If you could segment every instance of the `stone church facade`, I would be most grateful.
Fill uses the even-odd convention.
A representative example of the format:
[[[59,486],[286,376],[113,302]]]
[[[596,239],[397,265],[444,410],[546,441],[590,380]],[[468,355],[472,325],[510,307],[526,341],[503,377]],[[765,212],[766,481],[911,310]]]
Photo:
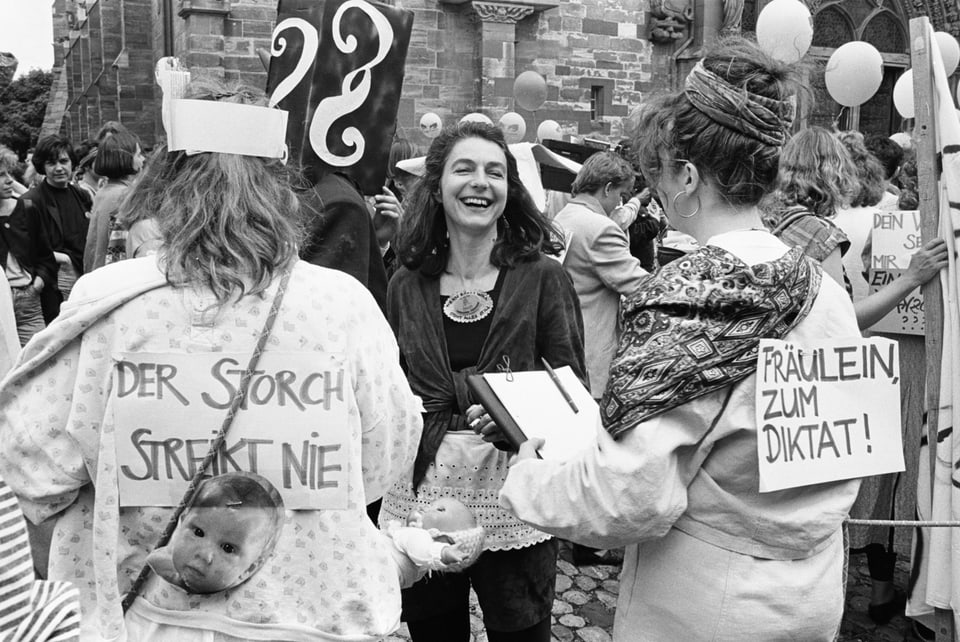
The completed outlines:
[[[615,140],[622,135],[622,119],[649,94],[678,86],[705,46],[723,34],[754,31],[758,13],[769,0],[389,0],[415,13],[397,122],[399,134],[424,147],[428,142],[417,125],[425,112],[437,112],[447,124],[471,112],[481,111],[495,121],[505,112],[515,110],[527,120],[527,140],[533,140],[539,121],[556,119],[568,135]],[[104,121],[119,120],[138,134],[149,149],[163,140],[159,114],[160,93],[153,76],[154,61],[164,55],[178,56],[191,70],[264,87],[267,77],[256,50],[270,50],[277,0],[55,0],[55,88],[48,110],[44,133],[60,130],[78,141],[93,136]],[[813,91],[804,111],[805,121],[881,133],[899,131],[903,124],[893,109],[891,95],[894,81],[909,65],[909,18],[927,14],[936,29],[960,35],[958,0],[806,0],[815,18],[814,43],[806,59],[808,83]],[[877,96],[863,106],[843,111],[828,97],[822,85],[823,67],[833,48],[852,40],[867,40],[883,53],[885,68],[884,82]],[[539,72],[547,81],[549,95],[536,113],[514,107],[513,79],[526,69]]]

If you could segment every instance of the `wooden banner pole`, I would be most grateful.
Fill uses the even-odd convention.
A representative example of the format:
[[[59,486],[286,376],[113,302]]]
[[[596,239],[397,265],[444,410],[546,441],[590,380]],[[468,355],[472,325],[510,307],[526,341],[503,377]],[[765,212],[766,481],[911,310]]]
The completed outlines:
[[[937,141],[936,97],[931,50],[931,33],[927,16],[910,19],[911,59],[913,74],[915,117],[914,139],[918,177],[919,209],[921,220],[921,236],[924,243],[939,236],[940,188],[940,152]],[[925,323],[926,371],[926,400],[927,432],[930,460],[930,483],[932,488],[935,473],[940,389],[940,367],[942,356],[943,309],[940,280],[934,277],[923,286]],[[955,642],[952,610],[935,608],[935,630],[937,642]],[[951,103],[947,108],[954,109]]]

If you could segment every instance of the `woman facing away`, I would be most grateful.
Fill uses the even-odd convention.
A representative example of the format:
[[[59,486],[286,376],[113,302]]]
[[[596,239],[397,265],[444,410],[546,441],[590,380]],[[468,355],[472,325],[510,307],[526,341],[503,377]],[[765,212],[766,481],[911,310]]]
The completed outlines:
[[[855,296],[856,289],[852,283],[859,275],[849,275],[845,263],[846,255],[852,252],[850,238],[836,222],[837,212],[852,203],[860,203],[871,198],[863,193],[876,189],[866,184],[872,180],[861,175],[847,148],[836,135],[821,127],[809,127],[796,133],[784,146],[776,188],[764,206],[768,210],[767,221],[774,233],[788,245],[800,247],[806,255],[821,262],[823,269],[833,279],[844,286],[853,300],[859,328],[866,329],[879,321],[910,292],[935,276],[947,263],[947,246],[941,239],[932,239],[914,253],[904,274],[875,292]],[[859,233],[853,238],[861,248]]]
[[[99,145],[93,167],[96,174],[107,179],[94,196],[84,255],[84,272],[89,272],[106,264],[126,258],[126,230],[120,229],[117,219],[120,206],[133,180],[143,167],[144,159],[139,142],[136,136],[124,130],[107,135]]]
[[[775,199],[794,205],[779,214],[782,218],[776,227],[785,241],[795,240],[810,257],[823,257],[825,271],[839,282],[847,282],[860,329],[865,331],[889,312],[911,291],[935,276],[947,263],[947,247],[941,239],[934,239],[915,252],[901,277],[871,293],[865,275],[869,267],[869,249],[864,261],[864,248],[870,246],[874,215],[884,195],[886,178],[883,165],[867,149],[862,134],[852,131],[835,134],[821,128],[811,128],[800,132],[785,146]],[[860,526],[851,529],[848,544],[851,551],[862,550],[866,552],[871,581],[871,597],[867,613],[877,624],[887,622],[904,607],[904,595],[896,591],[893,582],[896,558],[893,548],[893,529]],[[888,519],[893,516],[897,474],[864,478],[858,498],[851,511],[853,518]],[[830,242],[839,232],[847,242],[837,245]],[[913,358],[901,351],[901,364],[908,369],[907,360]],[[910,384],[905,381],[901,390],[906,395]],[[902,427],[907,430],[911,422],[905,420]]]
[[[832,640],[838,629],[843,609],[843,541],[841,524],[855,498],[860,481],[848,480],[759,494],[755,381],[757,347],[761,338],[780,338],[803,346],[820,339],[859,335],[852,307],[841,286],[823,275],[818,265],[765,230],[757,203],[775,181],[780,151],[794,116],[794,72],[745,39],[723,41],[692,69],[682,91],[659,98],[643,112],[636,145],[649,185],[655,188],[671,226],[696,238],[701,248],[651,274],[623,304],[623,330],[601,407],[604,428],[598,445],[567,462],[536,460],[534,442],[523,445],[500,494],[501,503],[529,524],[564,538],[603,548],[627,545],[614,627],[614,640]],[[733,339],[729,331],[747,319],[763,319]],[[669,363],[654,377],[639,376],[655,362]],[[684,345],[714,346],[714,351],[686,350]]]
[[[497,497],[507,471],[507,454],[474,434],[466,415],[470,413],[477,426],[489,420],[470,399],[465,382],[467,374],[511,369],[517,371],[542,369],[541,357],[555,367],[569,366],[584,379],[583,328],[576,294],[560,263],[543,255],[561,250],[555,231],[537,209],[521,182],[516,163],[498,128],[478,123],[465,123],[445,129],[432,143],[425,160],[425,173],[404,204],[405,216],[398,243],[402,266],[392,279],[388,292],[388,317],[396,333],[410,386],[425,401],[424,430],[413,470],[385,495],[379,521],[404,520],[412,510],[422,511],[435,499],[449,495],[468,505],[486,531],[485,551],[467,572],[433,576],[404,591],[404,616],[414,641],[460,642],[470,639],[468,593],[471,585],[478,595],[489,641],[548,642],[556,571],[557,545],[547,534],[527,526],[499,507]]]
[[[404,378],[393,333],[369,293],[353,278],[297,260],[298,201],[278,160],[285,131],[267,108],[243,105],[250,134],[242,151],[232,145],[236,115],[212,120],[205,129],[221,132],[215,144],[186,141],[192,154],[160,148],[150,161],[164,181],[137,181],[132,194],[160,206],[154,213],[164,240],[162,254],[107,265],[79,279],[60,317],[30,343],[0,391],[0,473],[17,495],[25,513],[33,523],[52,522],[48,577],[73,580],[82,594],[82,640],[271,640],[380,639],[400,625],[400,583],[390,547],[365,514],[365,504],[379,497],[411,464],[421,432],[421,406]],[[225,448],[206,471],[210,476],[243,471],[267,477],[281,494],[285,511],[272,549],[244,550],[263,533],[240,532],[221,518],[188,530],[196,556],[182,557],[178,571],[190,581],[173,583],[156,573],[149,574],[125,616],[120,605],[157,541],[217,430],[273,309],[276,314],[244,403],[230,427]],[[262,522],[242,516],[246,500],[240,496],[214,508],[236,525]],[[196,84],[187,90],[190,98],[251,96],[219,86]],[[193,591],[215,572],[230,573],[242,583],[217,590]]]

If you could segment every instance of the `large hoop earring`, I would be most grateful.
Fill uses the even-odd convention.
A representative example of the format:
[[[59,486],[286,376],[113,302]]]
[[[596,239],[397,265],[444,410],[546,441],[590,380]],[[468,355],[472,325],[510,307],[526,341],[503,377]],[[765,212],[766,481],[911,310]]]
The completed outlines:
[[[688,214],[683,214],[679,213],[677,206],[677,201],[684,193],[682,190],[673,197],[672,202],[674,209],[679,217],[687,219],[687,218],[691,218],[698,214],[701,208],[701,203],[699,195],[697,197],[697,207],[692,213]]]

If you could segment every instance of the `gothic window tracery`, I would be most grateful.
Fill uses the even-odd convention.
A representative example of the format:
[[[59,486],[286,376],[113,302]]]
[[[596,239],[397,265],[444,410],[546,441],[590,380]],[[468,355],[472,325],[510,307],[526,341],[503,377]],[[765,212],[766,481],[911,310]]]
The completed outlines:
[[[829,6],[817,13],[814,19],[814,31],[812,45],[819,47],[836,48],[846,43],[857,39],[854,33],[853,26],[845,12],[837,6]]]
[[[868,22],[862,33],[861,40],[873,44],[880,52],[903,53],[907,50],[906,38],[898,20],[890,12],[884,12],[876,15]]]

